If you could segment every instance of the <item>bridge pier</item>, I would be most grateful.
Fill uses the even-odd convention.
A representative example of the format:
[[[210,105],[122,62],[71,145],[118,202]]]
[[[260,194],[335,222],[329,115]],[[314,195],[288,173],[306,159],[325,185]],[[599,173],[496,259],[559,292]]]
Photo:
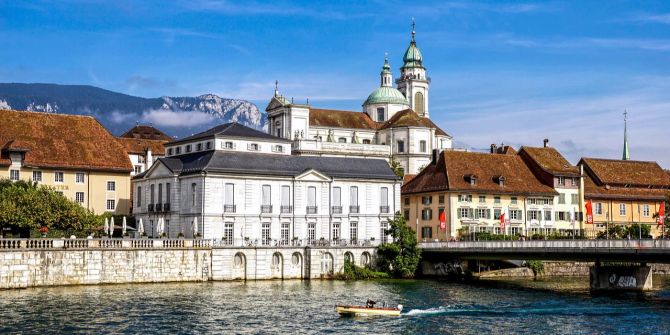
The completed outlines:
[[[590,288],[592,292],[625,291],[644,291],[652,289],[652,272],[651,267],[645,264],[625,266],[603,266],[598,262],[590,268]]]

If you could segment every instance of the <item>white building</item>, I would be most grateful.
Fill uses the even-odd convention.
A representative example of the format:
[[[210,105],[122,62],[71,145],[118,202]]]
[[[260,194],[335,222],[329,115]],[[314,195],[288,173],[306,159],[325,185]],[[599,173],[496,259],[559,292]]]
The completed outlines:
[[[177,237],[181,232],[187,237],[193,236],[195,224],[203,238],[223,239],[227,243],[237,245],[302,245],[335,242],[346,244],[377,244],[385,238],[382,232],[387,222],[399,208],[400,182],[384,159],[300,156],[291,155],[291,141],[254,130],[236,123],[228,123],[193,136],[166,144],[167,156],[158,160],[148,171],[134,178],[135,206],[135,219],[141,219],[149,236],[155,235],[159,220],[165,220],[165,232],[170,237]]]
[[[361,112],[319,109],[306,104],[293,103],[279,93],[277,88],[266,109],[269,121],[268,132],[274,136],[293,141],[292,148],[294,154],[301,155],[336,156],[393,159],[401,164],[406,174],[414,174],[430,163],[432,149],[447,149],[452,147],[452,138],[429,119],[429,92],[430,80],[423,65],[423,57],[415,43],[415,32],[412,30],[412,39],[404,55],[400,76],[396,81],[397,89],[393,87],[393,80],[388,59],[386,57],[380,76],[380,87],[374,90],[363,103]]]
[[[117,138],[119,142],[123,145],[127,152],[130,160],[133,166],[133,170],[131,176],[137,175],[145,171],[152,166],[154,160],[165,156],[165,151],[164,144],[174,139],[151,125],[142,125],[138,124]]]

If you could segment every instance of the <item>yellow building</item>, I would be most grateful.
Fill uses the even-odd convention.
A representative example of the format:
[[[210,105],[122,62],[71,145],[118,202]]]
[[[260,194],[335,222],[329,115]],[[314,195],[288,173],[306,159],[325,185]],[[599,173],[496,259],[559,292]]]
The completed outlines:
[[[586,175],[585,182],[585,201],[592,201],[593,215],[593,224],[585,224],[587,235],[594,237],[600,232],[604,232],[606,228],[615,225],[627,226],[633,224],[651,225],[651,235],[655,237],[661,233],[654,216],[658,213],[661,202],[665,201],[665,196],[670,190],[670,176],[655,162],[585,158],[582,158],[579,163],[584,169]]]
[[[64,195],[98,214],[106,212],[117,214],[128,214],[130,206],[130,174],[132,166],[124,147],[93,117],[34,112],[0,110],[0,119],[2,123],[0,127],[0,178],[33,181],[53,187]]]
[[[467,239],[477,232],[486,232],[494,234],[516,234],[547,233],[547,229],[553,225],[554,211],[553,200],[557,192],[552,188],[541,183],[533,174],[520,157],[514,150],[501,150],[494,153],[479,153],[456,151],[445,151],[438,155],[434,154],[433,161],[415,177],[405,183],[402,188],[403,213],[410,227],[416,230],[419,241],[426,241],[458,239]],[[502,229],[499,216],[507,210],[509,214],[509,221]],[[440,214],[444,210],[445,224],[444,230],[440,225]]]

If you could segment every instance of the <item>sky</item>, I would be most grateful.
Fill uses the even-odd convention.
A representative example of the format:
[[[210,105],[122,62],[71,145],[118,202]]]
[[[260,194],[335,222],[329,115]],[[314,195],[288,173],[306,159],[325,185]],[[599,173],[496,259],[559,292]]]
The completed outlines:
[[[213,93],[222,97],[247,99],[263,110],[272,95],[276,79],[283,95],[318,107],[360,111],[362,102],[378,85],[385,52],[397,77],[409,41],[412,17],[416,22],[416,39],[432,82],[429,97],[431,119],[454,138],[455,147],[484,151],[492,144],[540,146],[545,137],[574,164],[581,157],[621,158],[623,142],[623,112],[628,110],[628,135],[631,159],[657,161],[665,168],[670,168],[670,1],[574,1],[570,2],[438,1],[433,2],[381,1],[227,1],[223,0],[117,1],[74,0],[42,1],[0,0],[0,82],[86,84],[141,97],[188,96]]]

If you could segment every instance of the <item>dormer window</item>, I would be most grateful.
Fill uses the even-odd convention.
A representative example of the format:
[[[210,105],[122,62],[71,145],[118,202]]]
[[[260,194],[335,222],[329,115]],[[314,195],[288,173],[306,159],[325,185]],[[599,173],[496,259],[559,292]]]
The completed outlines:
[[[371,140],[369,139],[363,139],[362,143],[365,144],[371,144]]]
[[[256,143],[250,143],[248,149],[251,151],[258,151],[259,149],[259,145]]]
[[[209,150],[211,149],[211,142],[206,142],[206,149]]]
[[[501,187],[505,185],[505,180],[507,179],[503,176],[495,176],[494,179],[495,182],[499,184]]]
[[[228,141],[224,143],[223,146],[224,149],[233,149],[234,147],[233,142],[229,141]]]
[[[173,154],[173,148],[169,148],[168,151],[168,156],[174,155]]]
[[[190,153],[192,151],[192,147],[189,143],[189,145],[186,145],[185,151],[186,153]]]
[[[465,176],[465,180],[472,186],[475,186],[477,183],[477,176],[473,174],[470,174]]]
[[[197,149],[197,151],[202,151],[202,143],[198,143],[196,147]]]
[[[338,142],[341,143],[347,143],[347,142],[346,138],[342,137],[340,138],[338,138]]]
[[[283,146],[279,145],[275,145],[274,148],[274,150],[273,151],[281,153],[282,151],[283,153]]]
[[[178,155],[181,153],[181,147],[176,147],[175,150],[175,154]]]

